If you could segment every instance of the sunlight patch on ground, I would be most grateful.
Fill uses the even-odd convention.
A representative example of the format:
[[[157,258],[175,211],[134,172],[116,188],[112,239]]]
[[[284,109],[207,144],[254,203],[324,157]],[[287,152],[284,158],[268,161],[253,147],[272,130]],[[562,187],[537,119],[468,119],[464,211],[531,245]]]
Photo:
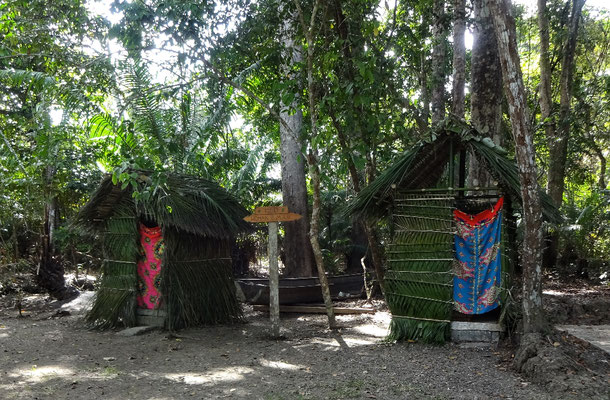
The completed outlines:
[[[39,367],[34,365],[27,369],[18,369],[9,374],[10,377],[20,379],[25,379],[29,383],[35,383],[44,381],[48,379],[59,377],[64,377],[74,375],[74,371],[68,368],[56,365],[52,365]]]
[[[591,289],[579,289],[575,291],[571,290],[563,291],[554,290],[551,289],[547,290],[543,290],[543,294],[546,295],[562,297],[565,296],[573,296],[591,294],[600,294],[599,290]]]
[[[296,364],[292,364],[280,361],[270,361],[265,359],[261,359],[260,364],[261,366],[270,368],[288,370],[297,370],[306,369],[306,367],[302,365]]]
[[[202,385],[213,384],[223,382],[236,382],[244,379],[244,375],[254,372],[252,368],[240,366],[235,367],[230,367],[217,369],[206,373],[180,373],[166,374],[165,378],[175,382],[182,382],[189,385]]]
[[[387,327],[381,327],[377,325],[371,324],[366,324],[364,325],[360,325],[353,328],[358,332],[366,335],[375,337],[379,338],[383,338],[387,336],[388,330],[387,332]]]
[[[336,348],[347,347],[352,348],[354,347],[375,345],[378,341],[377,339],[373,339],[369,340],[366,339],[347,336],[342,336],[338,338],[314,338],[310,343],[317,344],[327,346],[331,348]]]

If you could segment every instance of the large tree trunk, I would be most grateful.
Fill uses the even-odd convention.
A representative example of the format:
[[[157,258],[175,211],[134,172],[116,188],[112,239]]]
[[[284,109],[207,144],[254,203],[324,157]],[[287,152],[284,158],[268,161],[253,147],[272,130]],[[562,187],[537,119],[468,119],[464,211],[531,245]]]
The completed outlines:
[[[300,137],[303,125],[303,115],[298,103],[298,95],[292,104],[281,104],[280,116],[288,126],[280,125],[280,145],[283,204],[292,212],[302,215],[304,217],[296,221],[284,223],[285,235],[283,242],[284,256],[284,276],[297,277],[312,276],[314,268],[313,252],[308,238],[309,224],[309,218],[306,179],[305,172],[305,162],[302,151],[303,145]],[[282,30],[282,39],[284,47],[283,56],[284,62],[282,69],[287,80],[295,79],[293,72],[293,65],[302,62],[302,50],[294,41],[295,31],[294,22],[294,15],[281,13],[285,15]]]
[[[465,112],[465,69],[466,59],[464,35],[465,37],[465,20],[466,16],[465,9],[465,0],[453,0],[453,10],[454,14],[453,19],[453,74],[451,111],[453,115],[464,120]]]
[[[544,325],[541,290],[542,277],[541,270],[542,230],[542,217],[540,201],[540,189],[537,179],[537,171],[535,161],[535,152],[532,133],[530,128],[524,83],[522,77],[517,45],[515,22],[509,0],[489,0],[502,70],[504,89],[509,106],[509,113],[515,145],[516,156],[519,172],[523,205],[524,236],[521,260],[523,271],[523,312],[524,330],[525,334],[540,332]]]
[[[572,9],[570,17],[568,35],[563,50],[561,66],[559,124],[554,136],[549,137],[549,165],[547,190],[555,205],[560,208],[562,204],[563,197],[568,146],[571,120],[570,116],[572,83],[574,70],[574,60],[579,22],[582,10],[585,0],[573,0]]]
[[[445,84],[446,78],[445,74],[446,52],[446,44],[445,44],[447,32],[445,28],[445,0],[433,0],[433,20],[432,33],[433,37],[432,68],[432,97],[431,110],[432,124],[433,126],[445,117]]]
[[[486,0],[474,0],[474,37],[472,53],[471,82],[471,120],[473,125],[478,132],[491,138],[496,144],[501,144],[501,115],[502,93],[498,89],[502,84],[501,68],[498,56],[498,48],[489,6]],[[488,172],[483,168],[475,157],[469,157],[469,164],[467,185],[471,187],[489,187],[492,179]]]

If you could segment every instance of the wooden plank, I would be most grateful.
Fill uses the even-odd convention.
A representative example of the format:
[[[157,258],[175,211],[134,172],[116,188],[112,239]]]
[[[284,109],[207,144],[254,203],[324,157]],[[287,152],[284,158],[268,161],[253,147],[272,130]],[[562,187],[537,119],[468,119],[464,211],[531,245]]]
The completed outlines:
[[[257,207],[254,212],[254,214],[284,214],[289,213],[288,207],[284,206],[268,206],[264,207]]]
[[[253,214],[246,217],[243,219],[249,222],[258,222],[262,223],[275,222],[284,222],[297,220],[303,217],[298,214],[292,213],[270,214],[266,214],[262,213],[260,214]]]
[[[280,305],[280,312],[289,313],[303,313],[326,314],[326,310],[325,306],[307,305]],[[374,314],[377,310],[364,308],[343,307],[333,307],[335,314]],[[263,305],[254,305],[253,307],[254,311],[269,312],[269,306]]]

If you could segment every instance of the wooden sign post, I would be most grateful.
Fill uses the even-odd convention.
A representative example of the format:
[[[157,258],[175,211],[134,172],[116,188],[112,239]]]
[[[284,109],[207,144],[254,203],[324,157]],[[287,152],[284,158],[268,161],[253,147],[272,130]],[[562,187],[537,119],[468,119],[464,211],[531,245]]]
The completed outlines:
[[[243,219],[249,222],[268,223],[269,236],[268,243],[269,267],[269,295],[270,303],[269,307],[271,326],[271,335],[276,338],[280,336],[279,298],[279,281],[278,258],[278,222],[294,221],[300,219],[301,215],[289,212],[288,207],[282,206],[277,207],[259,207],[255,209],[254,214],[248,216]]]

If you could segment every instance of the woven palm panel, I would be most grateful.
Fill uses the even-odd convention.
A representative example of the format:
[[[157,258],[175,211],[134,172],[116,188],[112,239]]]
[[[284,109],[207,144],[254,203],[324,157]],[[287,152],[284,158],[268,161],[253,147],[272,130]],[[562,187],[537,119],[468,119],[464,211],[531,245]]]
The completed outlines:
[[[162,270],[161,287],[161,292],[165,294],[164,299],[167,312],[166,328],[171,331],[191,326],[207,324],[228,323],[238,321],[242,316],[241,308],[237,299],[232,273],[229,242],[225,240],[204,239],[199,236],[166,228],[164,232],[165,242],[165,258],[166,262]]]
[[[136,264],[139,252],[137,220],[131,204],[124,204],[123,207],[119,206],[113,217],[107,219],[103,240],[104,259],[102,267],[102,273],[100,285],[94,299],[92,308],[86,316],[86,320],[91,327],[104,329],[121,326],[134,326],[136,322],[136,300],[137,278]]]
[[[452,215],[454,196],[439,194],[419,194],[417,195],[402,195],[395,202],[393,218],[394,230],[394,238],[388,249],[388,270],[385,277],[386,297],[392,316],[389,338],[393,340],[418,340],[426,342],[443,342],[449,333],[450,316],[453,305],[452,296],[452,265],[454,258],[453,244],[455,230]]]

